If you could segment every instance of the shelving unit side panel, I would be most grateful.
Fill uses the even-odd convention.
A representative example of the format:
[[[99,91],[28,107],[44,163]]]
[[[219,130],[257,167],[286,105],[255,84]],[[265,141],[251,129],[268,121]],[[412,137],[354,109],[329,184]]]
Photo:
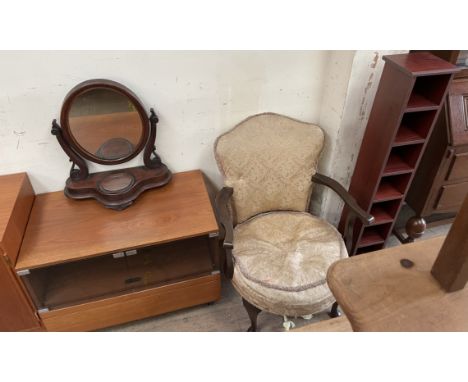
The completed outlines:
[[[431,213],[433,205],[430,201],[431,198],[421,197],[421,195],[429,195],[434,184],[440,165],[443,165],[443,159],[446,154],[446,148],[448,143],[445,119],[441,113],[433,129],[432,134],[427,137],[428,142],[421,158],[421,164],[416,171],[412,182],[406,196],[406,202],[416,213],[421,214]]]

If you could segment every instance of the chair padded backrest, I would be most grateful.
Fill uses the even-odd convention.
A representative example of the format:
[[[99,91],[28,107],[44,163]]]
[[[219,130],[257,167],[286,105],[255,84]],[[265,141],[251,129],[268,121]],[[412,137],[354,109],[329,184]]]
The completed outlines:
[[[243,121],[217,139],[214,148],[216,161],[220,170],[224,177],[224,185],[234,189],[233,196],[233,209],[235,220],[240,223],[259,213],[278,210],[306,211],[312,189],[311,177],[315,173],[318,160],[324,144],[324,133],[320,127],[284,116],[272,113],[265,113],[252,116]]]

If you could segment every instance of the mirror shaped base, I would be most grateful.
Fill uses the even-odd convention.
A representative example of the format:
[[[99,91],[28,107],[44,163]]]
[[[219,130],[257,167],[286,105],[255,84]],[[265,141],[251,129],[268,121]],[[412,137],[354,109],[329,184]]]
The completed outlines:
[[[116,210],[122,210],[130,206],[140,194],[147,190],[165,185],[170,181],[172,174],[163,163],[154,168],[149,168],[144,166],[89,174],[87,178],[83,180],[77,180],[67,179],[64,192],[66,196],[72,199],[84,199],[93,198],[108,208]]]

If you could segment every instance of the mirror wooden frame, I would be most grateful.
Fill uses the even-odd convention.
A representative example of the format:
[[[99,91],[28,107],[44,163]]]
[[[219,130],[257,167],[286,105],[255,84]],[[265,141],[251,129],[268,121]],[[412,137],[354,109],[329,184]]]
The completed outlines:
[[[132,91],[120,84],[109,80],[90,80],[79,84],[72,89],[67,95],[64,100],[61,112],[60,120],[63,133],[68,141],[79,155],[86,159],[96,163],[107,165],[113,165],[127,162],[139,154],[145,146],[149,136],[150,129],[144,128],[148,123],[148,117],[141,103],[137,97]],[[106,159],[96,156],[85,150],[75,138],[70,127],[69,115],[75,100],[82,95],[95,89],[106,89],[117,93],[125,97],[132,103],[140,117],[143,132],[139,142],[135,149],[131,154],[120,159]]]
[[[64,192],[67,197],[74,199],[81,199],[94,198],[108,208],[121,210],[131,205],[140,194],[149,189],[163,186],[170,181],[172,174],[157,154],[155,144],[158,118],[154,110],[150,108],[150,116],[147,115],[142,104],[134,93],[121,84],[114,81],[102,79],[93,79],[81,83],[74,87],[65,97],[61,111],[61,127],[54,118],[51,133],[55,136],[72,163],[69,177],[66,182]],[[69,113],[74,101],[80,95],[93,89],[109,89],[127,97],[134,106],[140,117],[142,125],[142,135],[138,144],[132,153],[122,158],[114,159],[106,159],[95,156],[83,149],[75,139],[70,129],[69,120]],[[143,166],[98,172],[90,174],[86,160],[103,165],[115,165],[127,162],[137,156],[143,150]],[[118,182],[123,183],[122,187],[118,188]]]

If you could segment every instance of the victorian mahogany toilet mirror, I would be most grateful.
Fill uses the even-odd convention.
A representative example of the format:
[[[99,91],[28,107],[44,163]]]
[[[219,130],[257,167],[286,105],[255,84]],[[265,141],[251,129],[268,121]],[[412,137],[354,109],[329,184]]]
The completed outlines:
[[[94,198],[109,208],[121,210],[129,206],[143,191],[167,184],[172,175],[156,153],[155,145],[157,117],[153,109],[150,110],[150,117],[146,114],[140,101],[128,88],[114,81],[97,79],[86,81],[73,88],[65,98],[61,112],[61,126],[54,120],[52,124],[52,134],[56,136],[63,149],[73,163],[64,191],[66,196],[75,199]],[[127,162],[143,151],[144,166],[107,171],[90,174],[85,160],[104,165],[115,165]]]

